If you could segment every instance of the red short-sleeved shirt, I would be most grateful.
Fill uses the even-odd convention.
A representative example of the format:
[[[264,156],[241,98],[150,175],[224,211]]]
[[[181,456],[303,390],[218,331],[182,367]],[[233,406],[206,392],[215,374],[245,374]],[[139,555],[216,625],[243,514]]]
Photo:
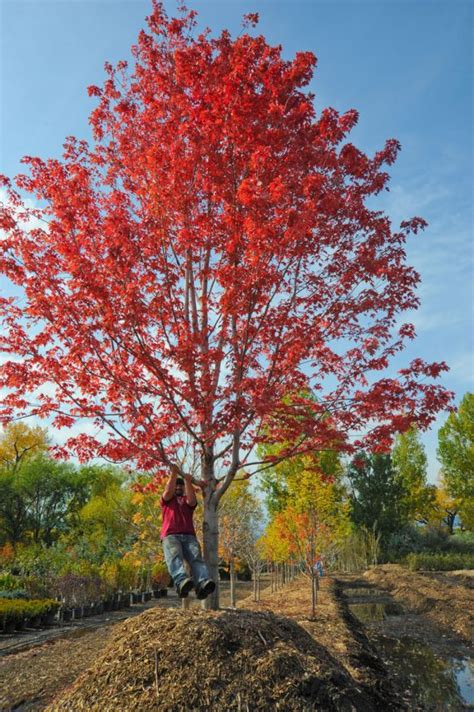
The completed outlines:
[[[193,522],[193,513],[196,505],[192,506],[188,504],[185,496],[178,496],[174,495],[171,500],[165,501],[162,496],[160,502],[162,510],[163,521],[160,535],[162,540],[166,536],[172,534],[185,534],[196,535]]]

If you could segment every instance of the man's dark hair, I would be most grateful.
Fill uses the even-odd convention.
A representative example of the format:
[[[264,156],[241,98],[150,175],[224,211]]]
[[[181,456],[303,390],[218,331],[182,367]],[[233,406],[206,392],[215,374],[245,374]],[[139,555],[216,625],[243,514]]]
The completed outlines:
[[[179,476],[176,480],[176,485],[181,484],[179,485],[184,485],[184,479],[180,477]]]

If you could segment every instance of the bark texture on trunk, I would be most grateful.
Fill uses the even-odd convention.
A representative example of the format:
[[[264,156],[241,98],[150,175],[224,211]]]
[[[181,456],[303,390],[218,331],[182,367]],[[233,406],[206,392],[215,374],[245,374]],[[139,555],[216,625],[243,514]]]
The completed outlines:
[[[311,579],[312,601],[312,618],[314,619],[316,615],[317,596],[318,584],[317,576],[313,573],[312,572]]]
[[[203,552],[210,576],[217,586],[214,593],[206,599],[206,608],[214,610],[219,610],[219,582],[218,559],[218,516],[217,509],[218,503],[215,494],[215,487],[216,483],[214,469],[214,457],[212,451],[208,451],[202,460],[202,479],[208,483],[205,491],[204,502],[203,531]]]
[[[203,531],[204,557],[209,571],[210,577],[216,582],[216,588],[213,594],[206,599],[208,604],[207,607],[213,610],[219,610],[219,582],[218,559],[218,516],[215,502],[212,497],[208,498],[207,495],[204,502],[204,512]]]
[[[231,608],[236,608],[236,584],[235,569],[235,565],[233,555],[230,561],[230,604]]]

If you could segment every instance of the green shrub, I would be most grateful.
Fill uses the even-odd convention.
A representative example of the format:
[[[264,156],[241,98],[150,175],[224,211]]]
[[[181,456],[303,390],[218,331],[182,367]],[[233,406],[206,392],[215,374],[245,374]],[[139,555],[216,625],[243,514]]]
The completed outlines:
[[[440,552],[449,550],[451,537],[446,527],[443,527],[431,525],[426,526],[418,529],[420,542],[422,551],[431,552]]]
[[[446,527],[435,526],[431,525],[419,526],[408,524],[399,531],[391,534],[386,543],[384,552],[386,560],[392,562],[403,562],[408,555],[425,553],[430,554],[469,554],[474,555],[474,533],[468,532],[457,532],[451,536]]]
[[[59,544],[51,547],[41,544],[35,544],[31,543],[22,545],[18,547],[15,559],[15,564],[23,575],[45,577],[59,573],[63,567],[70,565],[71,557],[67,550]]]
[[[451,538],[447,530],[437,526],[417,526],[412,524],[408,524],[399,531],[391,534],[387,539],[384,553],[387,560],[391,562],[396,562],[403,561],[407,555],[415,553],[430,552],[444,552],[450,550],[450,542]]]
[[[461,553],[468,553],[474,556],[474,532],[456,532],[449,540],[449,549]]]
[[[132,561],[126,559],[106,559],[99,568],[99,574],[106,585],[111,591],[115,590],[128,591],[134,587],[137,571],[136,565]]]
[[[123,591],[128,591],[132,589],[134,585],[136,578],[137,574],[137,570],[136,566],[133,562],[126,558],[119,561],[118,582],[118,587]]]
[[[4,572],[0,574],[0,590],[5,591],[17,589],[19,588],[19,581],[20,581],[19,577],[15,576],[10,573]]]
[[[28,599],[29,597],[27,592],[23,589],[15,589],[9,590],[0,591],[0,599]]]
[[[406,556],[405,561],[406,565],[412,570],[444,571],[464,569],[474,569],[474,554],[449,552],[428,552],[426,553],[413,553]]]
[[[59,607],[59,602],[52,599],[42,599],[26,601],[27,600],[18,600],[0,599],[0,622],[2,626],[11,621],[18,622],[28,618],[32,618],[50,613],[55,613]]]
[[[24,591],[25,598],[38,599],[45,599],[51,596],[49,580],[38,576],[16,575],[9,573],[2,573],[0,576],[0,598],[16,598],[21,596],[13,596],[5,595],[9,592],[20,591]]]

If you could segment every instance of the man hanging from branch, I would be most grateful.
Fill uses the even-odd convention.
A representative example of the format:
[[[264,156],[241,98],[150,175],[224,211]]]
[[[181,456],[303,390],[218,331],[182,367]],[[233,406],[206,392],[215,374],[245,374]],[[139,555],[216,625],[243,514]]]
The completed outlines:
[[[196,493],[193,486],[193,477],[189,474],[184,474],[184,479],[179,474],[179,469],[173,467],[161,499],[163,521],[161,536],[165,560],[170,574],[176,587],[179,596],[185,599],[194,586],[198,599],[204,599],[215,590],[215,582],[211,579],[206,565],[202,556],[200,545],[197,539],[192,517],[197,504]],[[185,562],[189,563],[192,579],[186,571]]]

